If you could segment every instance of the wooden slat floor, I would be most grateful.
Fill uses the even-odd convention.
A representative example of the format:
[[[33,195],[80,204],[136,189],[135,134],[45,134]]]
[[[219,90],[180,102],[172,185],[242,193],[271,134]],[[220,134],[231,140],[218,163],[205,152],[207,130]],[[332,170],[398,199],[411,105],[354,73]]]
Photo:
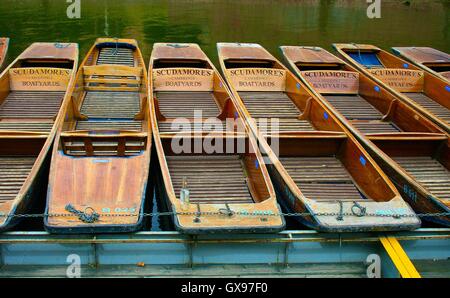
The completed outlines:
[[[394,123],[381,120],[383,116],[380,112],[362,97],[359,95],[324,95],[325,98],[347,119],[359,130],[364,134],[379,133],[384,133],[399,132],[400,130]]]
[[[250,114],[257,122],[259,129],[270,131],[274,129],[266,126],[271,125],[271,121],[261,122],[261,119],[278,118],[279,120],[279,126],[278,130],[281,132],[288,131],[311,131],[315,130],[309,121],[305,120],[297,120],[301,112],[284,92],[239,92],[239,95],[243,101],[246,108]]]
[[[189,122],[183,121],[178,121],[172,124],[172,121],[159,121],[158,124],[159,131],[162,133],[166,133],[189,132],[227,132],[226,122],[221,120],[217,119],[218,123],[197,123],[193,120]],[[233,127],[232,127],[227,131],[233,131]]]
[[[41,132],[48,133],[50,132],[52,128],[54,123],[52,122],[24,122],[8,121],[8,122],[0,120],[0,131],[3,130],[23,131],[32,132]]]
[[[167,161],[175,193],[178,199],[183,179],[186,176],[187,186],[190,192],[190,202],[195,203],[252,203],[253,201],[247,185],[247,178],[239,155],[223,155],[219,156],[205,155],[200,156],[166,156]]]
[[[333,155],[328,157],[280,157],[279,159],[286,170],[302,192],[308,198],[324,202],[345,201],[368,201],[360,193],[352,180],[350,175],[340,161]]]
[[[450,110],[441,105],[422,93],[402,93],[427,110],[443,120],[448,123],[450,123]]]
[[[102,48],[100,51],[99,56],[97,60],[97,64],[99,65],[106,64],[113,64],[130,66],[134,66],[134,61],[133,52],[131,49],[123,48]]]
[[[57,114],[65,94],[65,92],[55,91],[11,91],[5,100],[0,106],[0,118],[18,118],[23,119],[46,118],[53,119]]]
[[[214,118],[218,116],[220,112],[218,105],[217,105],[212,92],[156,92],[155,95],[158,100],[160,111],[167,118],[183,118],[194,119],[194,112],[199,113],[201,110],[201,118]]]
[[[450,201],[450,171],[439,162],[431,157],[423,156],[398,156],[393,158],[398,164],[418,181],[422,185],[433,194],[443,200]]]
[[[14,199],[17,195],[19,191],[29,174],[34,164],[36,157],[17,156],[0,156],[0,204],[3,202]]]
[[[81,113],[91,118],[118,119],[134,119],[134,117],[140,110],[140,97],[138,92],[128,92],[106,91],[88,91],[81,107]]]

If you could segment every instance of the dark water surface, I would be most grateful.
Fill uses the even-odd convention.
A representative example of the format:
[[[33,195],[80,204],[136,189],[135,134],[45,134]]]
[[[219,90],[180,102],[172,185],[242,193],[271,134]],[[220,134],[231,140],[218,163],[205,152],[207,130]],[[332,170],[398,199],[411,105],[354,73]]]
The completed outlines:
[[[332,42],[361,42],[372,43],[384,48],[395,46],[415,45],[431,46],[450,53],[450,0],[410,0],[410,6],[403,4],[401,0],[382,0],[381,19],[369,19],[366,14],[367,5],[366,0],[212,0],[81,0],[81,19],[70,19],[66,16],[67,0],[0,0],[0,36],[8,36],[12,38],[10,60],[14,58],[33,41],[46,41],[79,42],[81,60],[96,38],[102,36],[133,38],[138,40],[146,60],[148,60],[153,42],[195,42],[200,44],[217,65],[215,43],[221,41],[257,42],[278,55],[277,47],[281,45],[315,45],[329,48]]]

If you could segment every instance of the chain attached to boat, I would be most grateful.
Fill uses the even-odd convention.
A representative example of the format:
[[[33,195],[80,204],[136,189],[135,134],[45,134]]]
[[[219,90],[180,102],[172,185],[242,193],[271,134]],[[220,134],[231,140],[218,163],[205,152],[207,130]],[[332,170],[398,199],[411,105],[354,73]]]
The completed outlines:
[[[342,201],[338,201],[340,207],[339,211],[340,209],[338,216],[336,218],[337,221],[343,221],[343,213],[344,215],[343,208],[343,203]]]
[[[70,204],[66,205],[65,210],[78,216],[78,217],[82,222],[89,223],[93,223],[99,219],[100,215],[91,207],[86,207],[84,211],[80,211],[78,210]],[[87,212],[89,210],[92,212]]]
[[[232,211],[228,204],[225,204],[226,208],[223,208],[219,209],[219,211],[220,213],[229,217],[232,217],[235,213],[236,212]]]
[[[200,216],[201,218],[201,213],[200,204],[197,204],[197,209],[196,216],[193,221],[196,223],[200,223],[201,221]]]
[[[356,216],[358,217],[362,217],[366,215],[366,207],[364,207],[359,204],[355,201],[353,201],[353,206],[351,208],[352,213]],[[357,208],[360,210],[355,212],[355,209],[353,208]]]
[[[263,216],[268,217],[275,217],[279,216],[290,217],[304,217],[308,216],[325,217],[335,217],[339,216],[346,217],[357,216],[356,214],[349,212],[324,212],[312,213],[308,212],[298,213],[294,212],[290,213],[267,213],[263,214],[260,212],[246,212],[232,211],[230,212],[224,208],[216,212],[197,211],[193,212],[164,212],[142,213],[134,213],[112,214],[107,213],[101,214],[102,217],[132,217],[141,216],[145,217],[174,216],[221,216],[226,215],[231,216],[233,215],[238,216],[259,217]],[[416,214],[412,213],[408,214],[376,213],[367,213],[365,210],[363,216],[370,217],[378,217],[409,218],[417,217],[421,218],[428,217],[450,217],[450,212],[436,213],[420,213]],[[0,218],[33,218],[56,217],[66,217],[73,216],[73,214],[61,213],[51,213],[29,214],[4,214],[0,213]],[[98,219],[100,215],[94,211],[95,215],[92,213],[87,213],[76,210],[77,214],[82,214]],[[94,210],[91,208],[87,208],[87,210]]]

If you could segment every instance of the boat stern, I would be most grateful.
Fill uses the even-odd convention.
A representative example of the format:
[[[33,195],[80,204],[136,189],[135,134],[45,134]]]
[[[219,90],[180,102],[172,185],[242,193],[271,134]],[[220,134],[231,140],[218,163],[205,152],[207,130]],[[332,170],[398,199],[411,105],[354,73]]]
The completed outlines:
[[[408,204],[403,201],[400,196],[386,202],[365,201],[326,203],[319,202],[312,200],[306,199],[305,204],[307,208],[315,220],[317,226],[317,230],[325,232],[363,232],[386,231],[391,231],[412,230],[420,227],[421,221]]]
[[[122,232],[129,232],[139,230],[143,222],[142,213],[146,195],[147,181],[149,173],[148,159],[145,154],[122,157],[101,156],[87,157],[72,157],[59,152],[53,160],[47,196],[47,215],[45,219],[45,226],[48,231],[62,233]]]
[[[172,207],[174,214],[174,223],[177,230],[187,234],[236,233],[273,233],[281,231],[285,228],[285,222],[280,213],[280,209],[274,198],[259,203],[245,204],[190,204],[184,207],[181,202],[177,201]]]

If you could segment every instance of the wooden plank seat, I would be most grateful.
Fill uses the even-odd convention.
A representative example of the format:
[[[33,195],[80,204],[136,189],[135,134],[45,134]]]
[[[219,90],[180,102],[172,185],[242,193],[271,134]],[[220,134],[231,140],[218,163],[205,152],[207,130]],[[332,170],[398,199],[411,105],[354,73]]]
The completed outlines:
[[[134,58],[132,49],[124,48],[114,48],[106,47],[100,49],[99,55],[97,59],[97,65],[108,64],[134,66]]]
[[[111,130],[124,130],[133,131],[131,130],[142,131],[142,122],[140,121],[126,120],[120,121],[98,120],[94,121],[88,120],[86,121],[77,121],[76,130],[106,130],[104,131]]]
[[[356,201],[367,200],[362,196],[353,182],[351,177],[341,162],[333,155],[328,157],[280,157],[279,159],[286,170],[304,195],[308,198],[324,202],[343,201]]]
[[[65,93],[64,91],[11,91],[0,107],[0,118],[27,118],[31,119],[40,118],[48,118],[52,119],[56,116],[58,112]]]
[[[359,95],[354,94],[352,95],[347,94],[343,95],[324,95],[325,98],[346,118],[359,130],[364,134],[381,133],[392,133],[401,131],[395,124],[389,121],[383,121],[382,119],[384,115],[362,97]]]
[[[279,118],[279,132],[290,131],[311,131],[315,130],[309,121],[305,120],[299,120],[298,118],[301,112],[297,108],[288,96],[283,92],[264,92],[260,91],[258,92],[239,92],[240,97],[244,102],[246,108],[252,117],[256,119],[259,128],[264,131],[265,130],[269,132],[275,128],[266,127],[271,125],[270,118]],[[266,121],[261,121],[261,118],[268,120]]]
[[[174,190],[177,197],[179,199],[180,190],[182,186],[184,176],[187,182],[187,187],[190,192],[190,202],[195,203],[252,203],[253,201],[247,185],[247,178],[239,155],[221,155],[219,156],[203,155],[201,156],[167,156],[166,158]]]
[[[201,118],[215,118],[219,115],[220,111],[212,92],[180,92],[160,91],[154,93],[158,101],[160,112],[167,118],[183,118],[194,119],[194,112],[199,113],[201,110]]]
[[[12,131],[16,131],[37,132],[41,132],[48,133],[50,132],[52,128],[54,123],[52,122],[21,122],[13,121],[15,122],[5,121],[0,121],[0,131],[6,131],[4,130]]]
[[[35,162],[36,157],[28,156],[0,156],[0,204],[5,201],[12,200],[16,197],[29,174]]]
[[[81,113],[91,118],[102,118],[111,119],[115,118],[126,119],[134,119],[134,117],[140,110],[140,97],[138,92],[100,91],[91,91],[87,92],[81,108]]]
[[[450,123],[450,110],[436,102],[427,96],[423,93],[403,93],[404,95],[408,97],[427,110],[448,123]]]
[[[93,66],[83,66],[84,85],[86,91],[108,91],[112,89],[119,91],[140,91],[140,87],[142,82],[143,71],[143,67],[134,67],[122,65],[97,65]]]
[[[428,156],[396,156],[392,158],[407,172],[417,180],[420,184],[431,192],[431,193],[444,200],[450,200],[450,171],[446,168],[438,161]]]
[[[79,156],[130,156],[139,154],[145,149],[147,137],[147,133],[131,131],[115,131],[108,130],[106,131],[71,131],[61,133],[61,140],[63,149],[65,154]]]

